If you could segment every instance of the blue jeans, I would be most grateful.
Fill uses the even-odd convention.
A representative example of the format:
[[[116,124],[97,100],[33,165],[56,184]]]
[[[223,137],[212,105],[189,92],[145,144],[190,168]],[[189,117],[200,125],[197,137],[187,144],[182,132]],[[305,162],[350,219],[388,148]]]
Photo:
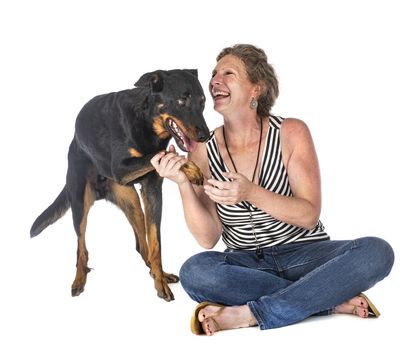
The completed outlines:
[[[193,256],[186,261],[181,268],[180,275],[181,284],[189,296],[197,302],[207,301],[228,305],[242,305],[247,304],[257,321],[260,329],[268,329],[286,326],[300,321],[312,315],[329,314],[337,306],[368,289],[387,276],[392,268],[394,256],[391,246],[384,240],[374,237],[366,237],[354,240],[336,241],[329,240],[310,243],[298,243],[275,246],[263,249],[263,258],[259,259],[254,251],[228,249],[224,252],[206,251]]]

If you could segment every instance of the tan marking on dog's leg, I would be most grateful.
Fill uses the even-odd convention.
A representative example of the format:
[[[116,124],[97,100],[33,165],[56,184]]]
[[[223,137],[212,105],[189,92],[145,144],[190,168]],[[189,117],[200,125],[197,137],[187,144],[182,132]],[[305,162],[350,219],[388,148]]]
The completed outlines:
[[[155,170],[155,168],[150,163],[148,164],[147,164],[142,168],[138,170],[128,174],[121,179],[121,184],[124,185],[125,185],[145,175],[150,172]]]
[[[72,296],[76,296],[80,295],[83,291],[86,283],[87,273],[91,270],[87,267],[88,257],[88,252],[86,247],[85,234],[86,236],[87,219],[88,213],[96,198],[95,193],[90,184],[88,183],[85,187],[83,202],[83,216],[79,227],[78,240],[77,261],[77,265],[76,276],[72,285]]]
[[[140,200],[136,190],[133,186],[126,186],[120,185],[115,182],[111,182],[111,191],[116,205],[124,212],[133,229],[136,240],[136,249],[140,254],[146,265],[150,268],[150,264],[148,261],[148,250],[146,236],[146,231],[143,211],[142,210]]]
[[[161,243],[159,242],[156,225],[153,224],[150,231],[150,237],[148,234],[148,246],[150,252],[150,247],[155,248],[149,253],[149,257],[152,277],[155,278],[152,271],[161,271],[162,275],[161,282],[157,283],[163,283],[166,297],[158,295],[168,301],[175,299],[174,298],[170,288],[167,284],[171,283],[175,283],[179,282],[179,278],[176,274],[168,273],[163,270],[161,254]],[[154,268],[152,268],[152,260],[154,264]],[[159,291],[158,287],[155,288]],[[156,278],[155,280],[155,286],[156,284]]]
[[[137,149],[133,148],[129,148],[128,151],[132,157],[138,158],[143,156],[141,152],[140,153]]]
[[[150,263],[150,274],[154,279],[155,289],[157,290],[158,296],[168,301],[174,300],[173,294],[168,286],[168,282],[176,282],[180,279],[177,276],[163,272],[161,256],[161,248],[159,240],[159,233],[156,224],[152,219],[148,217],[147,213],[150,213],[148,200],[146,196],[142,191],[142,197],[145,208],[146,217],[145,217],[148,247],[148,259]]]
[[[161,253],[161,249],[160,244],[158,240],[157,229],[155,224],[151,223],[147,231],[149,247],[149,258],[150,264],[151,274],[154,279],[155,288],[158,292],[158,296],[166,300],[166,301],[170,301],[174,299],[174,297],[169,287],[162,268]]]

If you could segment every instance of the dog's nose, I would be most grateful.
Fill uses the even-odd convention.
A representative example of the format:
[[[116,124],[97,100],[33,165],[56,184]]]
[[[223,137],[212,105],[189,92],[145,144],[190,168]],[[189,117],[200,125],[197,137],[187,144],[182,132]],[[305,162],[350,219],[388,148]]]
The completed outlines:
[[[203,130],[199,129],[197,135],[197,139],[199,142],[203,142],[207,141],[210,136],[209,131],[207,130]]]

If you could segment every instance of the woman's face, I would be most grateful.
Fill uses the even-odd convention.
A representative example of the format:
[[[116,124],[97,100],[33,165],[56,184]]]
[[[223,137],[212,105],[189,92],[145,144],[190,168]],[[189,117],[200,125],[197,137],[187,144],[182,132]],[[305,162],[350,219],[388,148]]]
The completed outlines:
[[[249,110],[252,97],[256,97],[256,86],[251,83],[248,78],[244,63],[237,57],[229,54],[221,58],[217,63],[213,71],[209,85],[209,89],[213,99],[214,105],[214,109],[223,114],[231,112],[237,112],[245,108]]]

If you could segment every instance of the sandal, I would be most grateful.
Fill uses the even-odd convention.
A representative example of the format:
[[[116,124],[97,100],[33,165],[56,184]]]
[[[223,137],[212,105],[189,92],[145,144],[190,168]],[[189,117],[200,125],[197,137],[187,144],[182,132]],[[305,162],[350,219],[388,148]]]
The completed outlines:
[[[360,292],[359,296],[366,300],[366,301],[368,305],[368,316],[366,317],[374,317],[376,318],[380,316],[380,312],[378,310],[375,306],[365,294],[361,293]]]
[[[202,302],[197,305],[191,318],[190,324],[190,328],[193,334],[199,335],[204,334],[205,334],[204,330],[202,328],[201,323],[199,320],[198,315],[201,310],[207,306],[211,305],[212,306],[223,307],[221,308],[225,307],[225,305],[209,302]]]

